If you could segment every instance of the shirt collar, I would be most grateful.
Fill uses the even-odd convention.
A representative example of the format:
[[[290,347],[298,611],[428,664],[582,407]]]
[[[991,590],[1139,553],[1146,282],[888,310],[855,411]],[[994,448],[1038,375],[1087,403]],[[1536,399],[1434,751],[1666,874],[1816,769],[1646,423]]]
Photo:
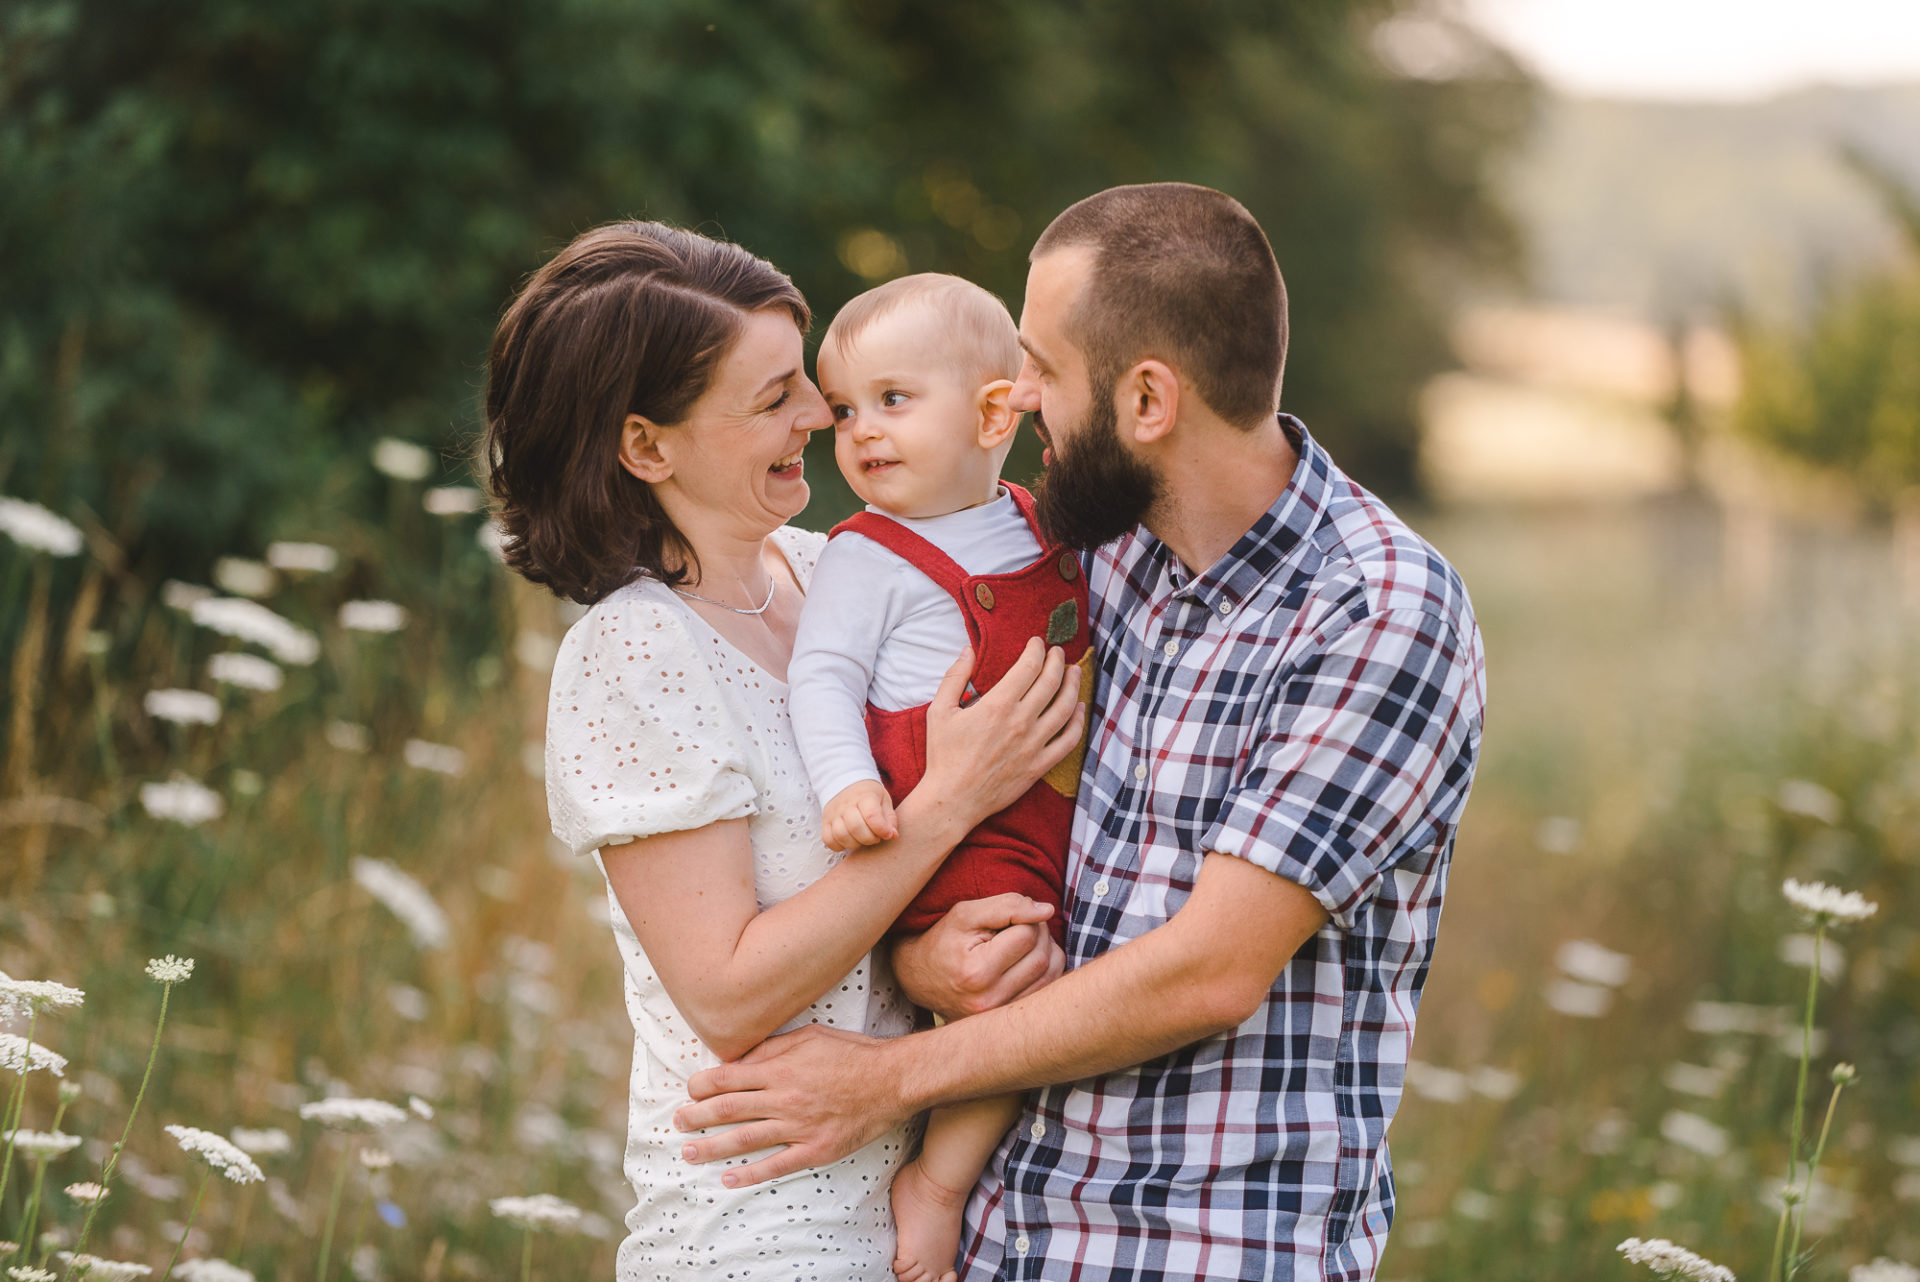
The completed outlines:
[[[1194,599],[1215,614],[1229,614],[1278,568],[1289,560],[1314,531],[1326,506],[1331,484],[1331,460],[1296,417],[1281,412],[1278,422],[1299,456],[1287,487],[1226,554],[1199,576],[1190,579],[1166,545],[1154,538],[1150,554],[1158,562],[1175,595]]]

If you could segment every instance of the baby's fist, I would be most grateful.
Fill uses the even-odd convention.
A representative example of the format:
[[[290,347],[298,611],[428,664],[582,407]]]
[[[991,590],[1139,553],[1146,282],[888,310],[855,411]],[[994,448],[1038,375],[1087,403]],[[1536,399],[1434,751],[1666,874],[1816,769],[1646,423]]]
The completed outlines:
[[[828,848],[838,851],[850,851],[861,846],[871,846],[896,837],[898,833],[892,802],[886,788],[876,780],[864,780],[844,788],[823,806],[823,839]]]

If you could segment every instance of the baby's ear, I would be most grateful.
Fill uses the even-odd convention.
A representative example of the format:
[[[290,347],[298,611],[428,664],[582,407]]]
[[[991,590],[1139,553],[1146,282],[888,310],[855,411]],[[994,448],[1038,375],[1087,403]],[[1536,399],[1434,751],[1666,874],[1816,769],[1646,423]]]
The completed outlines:
[[[1012,380],[1000,379],[988,383],[979,390],[977,401],[979,414],[978,443],[982,448],[990,450],[998,448],[1010,439],[1018,426],[1021,415],[1011,409],[1009,402]]]

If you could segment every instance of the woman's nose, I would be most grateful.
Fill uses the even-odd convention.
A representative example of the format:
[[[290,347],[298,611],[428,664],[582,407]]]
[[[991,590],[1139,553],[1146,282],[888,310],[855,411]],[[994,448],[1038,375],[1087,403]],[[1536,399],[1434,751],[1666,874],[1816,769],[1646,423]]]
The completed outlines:
[[[801,407],[794,424],[797,429],[809,433],[831,427],[834,421],[831,409],[813,381],[802,378],[804,391],[800,394],[805,402]]]

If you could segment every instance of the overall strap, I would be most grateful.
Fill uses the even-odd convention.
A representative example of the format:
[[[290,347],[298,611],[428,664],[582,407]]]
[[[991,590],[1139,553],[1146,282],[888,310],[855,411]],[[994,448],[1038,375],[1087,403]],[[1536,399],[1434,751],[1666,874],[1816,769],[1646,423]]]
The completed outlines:
[[[1038,523],[1035,507],[1035,501],[1029,491],[1021,486],[1012,482],[1003,480],[1001,484],[1011,497],[1022,516],[1026,521],[1037,543],[1045,550],[1050,546]]]
[[[873,512],[862,511],[837,524],[828,535],[830,539],[845,533],[856,533],[871,540],[902,558],[953,597],[963,616],[969,618],[967,604],[970,599],[966,591],[967,572],[933,543],[894,520]]]

